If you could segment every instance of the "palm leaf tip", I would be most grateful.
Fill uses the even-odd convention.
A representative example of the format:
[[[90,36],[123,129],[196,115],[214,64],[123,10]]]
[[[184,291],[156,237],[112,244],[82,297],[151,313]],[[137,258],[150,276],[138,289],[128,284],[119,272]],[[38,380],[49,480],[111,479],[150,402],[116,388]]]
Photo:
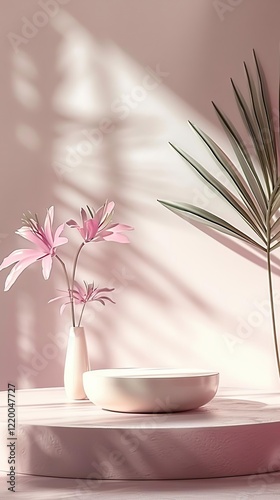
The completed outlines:
[[[172,202],[165,200],[157,199],[157,203],[158,201],[159,203],[167,208],[168,208],[172,206]]]
[[[160,203],[166,208],[177,215],[186,220],[192,221],[199,222],[205,225],[228,235],[242,240],[262,250],[265,250],[264,247],[251,238],[249,236],[216,215],[206,210],[184,202],[176,202],[172,201],[160,200]]]

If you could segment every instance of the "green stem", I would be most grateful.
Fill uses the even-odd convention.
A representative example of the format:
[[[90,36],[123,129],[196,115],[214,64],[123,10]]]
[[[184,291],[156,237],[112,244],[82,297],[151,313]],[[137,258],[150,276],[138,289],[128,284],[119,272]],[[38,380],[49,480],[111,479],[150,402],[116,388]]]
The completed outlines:
[[[72,324],[74,328],[75,326],[75,315],[74,308],[73,295],[72,290],[70,286],[70,283],[67,271],[65,264],[61,258],[60,258],[57,254],[56,257],[61,264],[63,268],[64,273],[66,278],[68,292],[70,301],[71,310]]]

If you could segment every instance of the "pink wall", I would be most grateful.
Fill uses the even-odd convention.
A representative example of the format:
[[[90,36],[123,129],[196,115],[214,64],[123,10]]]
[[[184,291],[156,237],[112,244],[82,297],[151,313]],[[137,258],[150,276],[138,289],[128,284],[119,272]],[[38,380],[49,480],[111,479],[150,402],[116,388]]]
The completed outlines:
[[[85,253],[82,274],[104,285],[114,282],[117,305],[88,311],[85,322],[92,366],[96,368],[119,366],[181,366],[220,369],[222,386],[278,387],[270,320],[266,310],[267,282],[264,262],[249,249],[242,248],[238,243],[222,239],[223,244],[168,212],[156,202],[157,198],[185,200],[213,208],[218,204],[167,146],[169,140],[188,149],[195,156],[209,161],[205,152],[186,125],[188,118],[202,127],[224,147],[228,147],[211,105],[212,99],[237,122],[238,115],[229,83],[230,76],[244,89],[243,59],[252,64],[251,52],[254,47],[263,64],[272,94],[273,106],[277,115],[279,22],[280,6],[278,0],[222,0],[171,0],[40,0],[1,1],[1,47],[1,94],[3,98],[2,129],[0,259],[23,244],[13,233],[19,226],[23,210],[35,211],[43,217],[48,206],[55,204],[57,223],[75,216],[82,204],[98,206],[107,198],[114,199],[117,205],[116,219],[135,226],[130,246],[113,245],[91,246]],[[59,317],[57,306],[46,304],[63,284],[59,268],[44,283],[39,264],[23,274],[8,293],[1,292],[1,388],[14,381],[21,387],[61,386],[69,316]],[[68,263],[79,241],[76,237],[71,246],[61,250]],[[101,121],[108,118],[112,122],[107,134],[100,132]],[[3,271],[0,276],[2,290],[7,272]],[[156,69],[161,76],[154,79],[150,76]],[[279,274],[278,260],[274,270]],[[274,287],[279,290],[277,278]]]

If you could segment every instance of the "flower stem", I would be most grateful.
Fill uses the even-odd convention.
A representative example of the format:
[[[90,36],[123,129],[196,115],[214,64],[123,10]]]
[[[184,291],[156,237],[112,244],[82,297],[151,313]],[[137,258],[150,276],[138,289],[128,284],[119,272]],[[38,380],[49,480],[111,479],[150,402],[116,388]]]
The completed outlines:
[[[83,242],[78,249],[78,250],[74,261],[72,274],[71,287],[73,293],[76,272],[78,260],[80,253],[85,243],[86,242]],[[79,327],[81,322],[81,321],[84,310],[86,304],[84,304],[82,309],[78,324]],[[74,310],[73,300],[73,296],[71,304]]]
[[[83,305],[80,316],[78,324],[78,327],[80,327],[83,314],[85,309],[86,303],[86,301]]]
[[[62,265],[63,269],[66,279],[68,292],[70,301],[71,310],[72,324],[74,328],[75,326],[75,314],[74,310],[73,291],[73,287],[71,290],[70,283],[67,271],[65,264],[61,258],[57,255],[56,256],[56,257]]]
[[[80,246],[77,252],[74,262],[73,266],[72,279],[72,290],[74,286],[75,277],[77,266],[79,256],[82,249],[85,244],[84,241]]]

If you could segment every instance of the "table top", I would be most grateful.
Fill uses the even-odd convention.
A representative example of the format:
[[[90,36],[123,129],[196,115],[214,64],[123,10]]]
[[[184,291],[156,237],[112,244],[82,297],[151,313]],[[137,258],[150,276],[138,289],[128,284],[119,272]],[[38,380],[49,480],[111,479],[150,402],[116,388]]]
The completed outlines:
[[[239,425],[249,425],[261,423],[280,422],[280,393],[265,394],[253,391],[226,389],[221,389],[213,400],[203,407],[192,411],[174,413],[146,414],[125,413],[113,412],[99,408],[87,400],[73,401],[67,401],[63,388],[42,388],[38,389],[18,390],[16,394],[17,417],[18,423],[25,424],[71,427],[118,428],[134,428],[145,423],[145,428],[153,427],[156,419],[157,428],[205,428],[234,426]],[[7,406],[7,394],[4,390],[0,395],[0,407]],[[6,423],[6,417],[5,412],[1,412],[0,422]]]
[[[255,500],[259,499],[268,500],[275,500],[280,498],[280,473],[254,475],[214,479],[148,481],[92,480],[53,478],[25,475],[17,475],[16,480],[16,499],[21,500],[55,500],[59,499],[68,500],[124,500],[196,500]],[[7,489],[6,476],[0,472],[0,490],[1,500],[11,500],[11,494]]]
[[[37,498],[41,500],[62,498],[69,499],[92,498],[106,500],[117,500],[126,495],[131,500],[173,500],[201,498],[243,500],[250,498],[280,498],[280,472],[259,475],[263,472],[279,470],[280,394],[265,394],[255,391],[221,389],[213,401],[199,410],[169,414],[129,414],[106,411],[94,406],[90,401],[67,401],[63,388],[24,389],[16,392],[18,433],[17,450],[17,486],[18,498],[31,500]],[[113,449],[119,451],[126,460],[123,467],[112,467],[112,478],[105,475],[100,479],[85,479],[91,476],[93,463],[108,459],[108,453]],[[5,411],[0,411],[0,431],[2,441],[6,443],[7,416]],[[130,442],[122,440],[123,434],[138,437],[138,447],[131,453]],[[4,494],[7,489],[6,477],[4,473],[0,476],[1,500],[7,498]],[[3,390],[0,394],[0,405],[3,409],[7,404],[7,392]],[[247,476],[217,478],[217,476],[233,476],[237,474],[251,474]],[[2,470],[6,470],[7,460],[4,456]],[[191,479],[194,477],[215,477],[215,479]],[[133,461],[135,467],[131,478],[130,469]],[[82,450],[77,461],[77,446]],[[148,453],[149,461],[143,459]],[[179,467],[184,469],[178,474]]]

